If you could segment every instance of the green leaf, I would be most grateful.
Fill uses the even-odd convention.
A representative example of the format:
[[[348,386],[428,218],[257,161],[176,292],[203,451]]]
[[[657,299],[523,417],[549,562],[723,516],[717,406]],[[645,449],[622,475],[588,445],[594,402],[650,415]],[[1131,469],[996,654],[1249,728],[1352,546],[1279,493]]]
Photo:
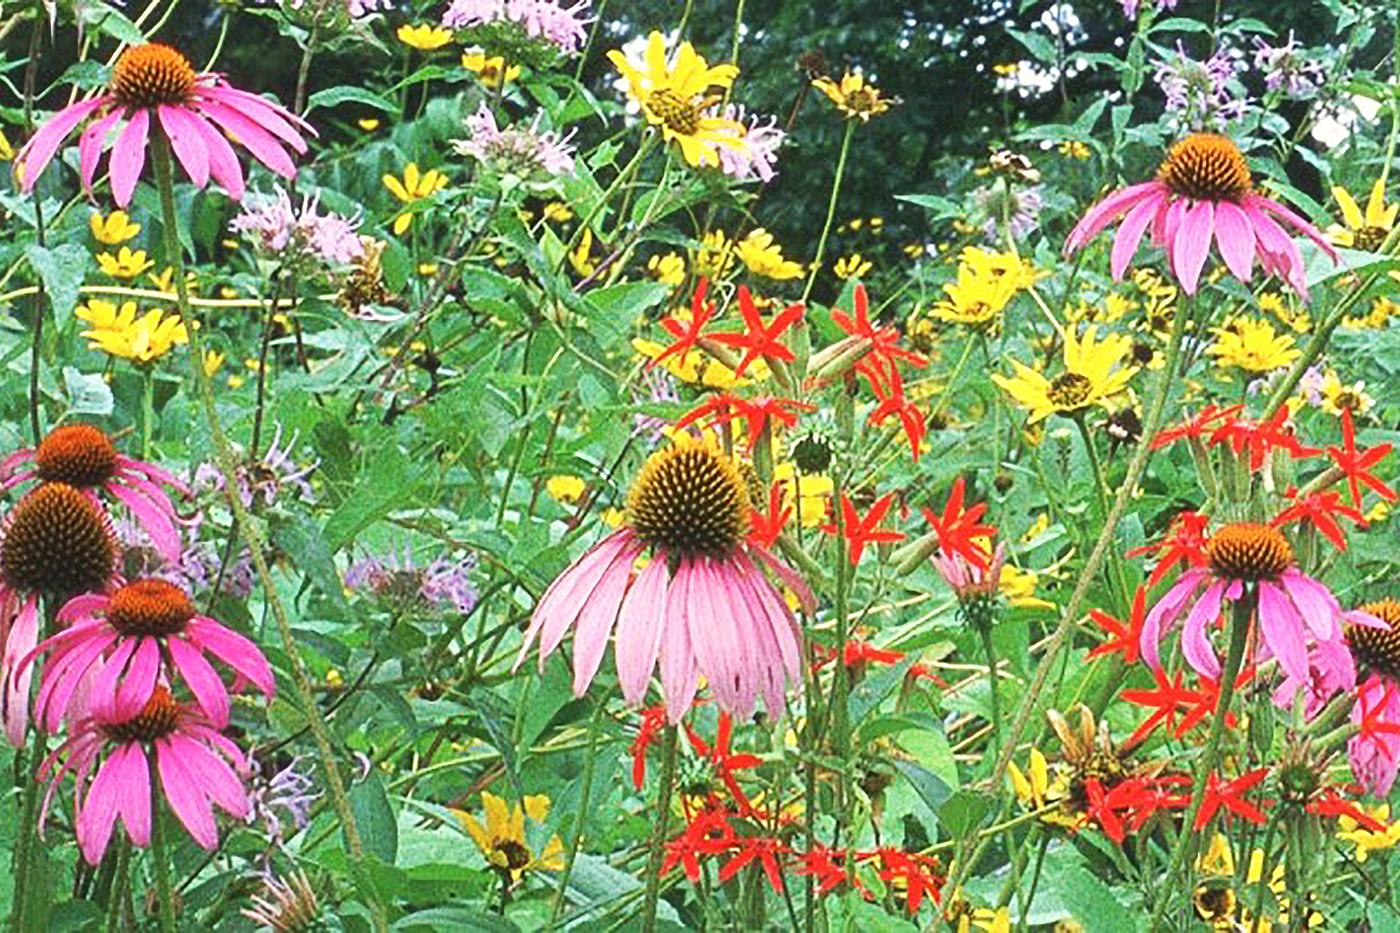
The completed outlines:
[[[334,107],[347,102],[359,103],[387,113],[394,113],[398,110],[397,105],[383,96],[362,88],[347,86],[338,86],[313,93],[308,99],[307,114],[319,107]]]
[[[89,264],[89,252],[78,244],[68,243],[50,248],[31,243],[25,250],[25,255],[43,284],[54,312],[56,324],[61,328],[67,324],[78,301],[79,288],[83,281]]]
[[[344,590],[322,530],[306,515],[296,513],[288,522],[280,522],[274,527],[273,542],[290,557],[296,567],[306,575],[342,618],[348,617],[350,611],[344,595]]]
[[[519,933],[520,927],[504,917],[465,906],[449,906],[432,908],[415,912],[398,920],[391,928],[398,933],[437,933],[444,930],[452,930],[461,933]]]
[[[987,795],[964,790],[949,796],[936,810],[940,822],[949,834],[956,837],[968,835],[979,827],[992,806],[992,798]]]
[[[1133,913],[1117,900],[1114,890],[1090,873],[1077,865],[1060,874],[1054,884],[1054,889],[1077,919],[1081,922],[1086,930],[1135,930],[1137,926]]]
[[[1057,62],[1057,55],[1054,45],[1048,37],[1037,33],[1007,27],[1006,32],[1015,38],[1037,59],[1044,64],[1053,65]]]
[[[127,45],[141,45],[148,41],[142,31],[122,12],[104,4],[87,5],[83,4],[74,7],[83,20],[99,31]]]
[[[580,905],[581,910],[571,911],[571,917],[597,909],[601,915],[604,907],[641,888],[643,884],[633,875],[611,866],[603,857],[582,852],[574,862],[568,890],[571,901]],[[658,901],[657,915],[660,920],[678,924],[682,921],[674,906],[663,899]]]
[[[89,414],[105,416],[112,414],[114,402],[111,388],[100,373],[83,374],[73,367],[65,366],[62,373],[67,400],[69,414]]]
[[[332,554],[337,552],[356,535],[397,506],[406,505],[425,469],[424,465],[411,465],[405,454],[394,443],[386,443],[370,457],[367,469],[355,491],[326,522],[324,533],[325,548]]]
[[[941,805],[952,796],[953,789],[940,778],[914,763],[902,760],[893,760],[894,767],[908,780],[920,797],[931,810],[938,814]]]
[[[350,788],[348,796],[358,832],[363,842],[365,851],[389,866],[393,866],[397,858],[398,840],[398,830],[395,815],[378,772],[372,769],[367,777]]]
[[[917,656],[911,654],[896,664],[888,666],[868,675],[851,691],[848,701],[848,710],[849,722],[854,725],[858,724],[900,685],[908,671],[917,660]]]

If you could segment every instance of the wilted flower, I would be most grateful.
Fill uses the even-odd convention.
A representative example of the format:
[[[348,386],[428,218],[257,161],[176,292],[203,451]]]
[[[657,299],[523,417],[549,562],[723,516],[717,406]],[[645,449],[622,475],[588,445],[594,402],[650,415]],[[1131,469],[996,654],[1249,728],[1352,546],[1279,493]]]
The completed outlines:
[[[298,437],[294,434],[284,449],[280,446],[281,430],[280,424],[276,429],[273,439],[262,459],[251,463],[240,463],[235,470],[239,488],[238,493],[245,507],[251,508],[258,499],[265,505],[272,505],[285,490],[291,490],[304,501],[314,501],[315,493],[307,479],[319,466],[319,461],[306,465],[299,465],[293,461],[290,455]],[[194,489],[196,493],[210,489],[222,491],[225,487],[224,473],[215,464],[205,462],[196,467],[194,478]]]
[[[747,180],[755,177],[765,183],[771,181],[776,173],[774,167],[778,149],[782,144],[787,134],[777,126],[777,118],[769,117],[766,121],[760,116],[747,114],[741,105],[730,103],[724,106],[721,115],[746,127],[742,147],[719,147],[720,169],[725,174],[740,180]]]
[[[1196,62],[1189,57],[1178,42],[1176,59],[1159,64],[1156,77],[1166,97],[1166,111],[1181,113],[1183,124],[1191,128],[1201,128],[1215,124],[1223,124],[1238,118],[1244,111],[1245,101],[1229,88],[1236,71],[1235,59],[1224,46],[1219,47],[1207,62]]]
[[[1325,68],[1318,59],[1300,53],[1293,34],[1290,30],[1288,41],[1280,46],[1270,46],[1256,36],[1255,41],[1257,48],[1254,59],[1254,66],[1265,73],[1265,85],[1269,91],[1281,91],[1290,98],[1303,99],[1313,96],[1326,80]]]
[[[469,614],[477,603],[477,593],[470,581],[469,574],[478,561],[470,553],[459,560],[437,557],[421,569],[416,567],[410,553],[406,551],[401,559],[395,553],[386,557],[368,556],[356,561],[345,572],[345,585],[351,589],[367,585],[376,595],[398,602],[419,602],[434,606],[448,606],[463,614]]]

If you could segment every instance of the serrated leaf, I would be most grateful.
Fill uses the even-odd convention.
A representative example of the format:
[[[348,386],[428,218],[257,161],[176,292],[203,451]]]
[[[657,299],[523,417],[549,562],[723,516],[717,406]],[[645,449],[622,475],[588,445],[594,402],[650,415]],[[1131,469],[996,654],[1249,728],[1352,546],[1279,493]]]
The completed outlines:
[[[398,109],[397,105],[380,95],[363,88],[344,86],[338,86],[313,93],[308,99],[307,114],[319,107],[334,107],[347,102],[359,103],[387,113],[395,113]]]

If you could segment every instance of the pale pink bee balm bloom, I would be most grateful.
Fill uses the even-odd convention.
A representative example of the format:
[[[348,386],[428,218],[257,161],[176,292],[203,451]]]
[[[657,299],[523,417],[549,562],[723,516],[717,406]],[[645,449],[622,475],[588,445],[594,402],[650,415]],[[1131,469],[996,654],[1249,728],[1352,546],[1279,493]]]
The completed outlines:
[[[1151,230],[1151,244],[1165,249],[1171,271],[1187,294],[1195,293],[1213,241],[1229,271],[1242,282],[1249,282],[1256,258],[1265,272],[1279,276],[1306,301],[1307,293],[1302,255],[1283,224],[1312,239],[1335,262],[1338,255],[1316,227],[1279,202],[1251,191],[1250,169],[1236,145],[1223,135],[1193,134],[1173,145],[1154,180],[1120,189],[1104,198],[1081,218],[1065,242],[1066,255],[1083,247],[1102,229],[1120,223],[1110,255],[1113,278],[1121,279],[1145,232]]]
[[[165,133],[175,157],[198,188],[204,186],[211,177],[237,201],[244,195],[244,178],[230,138],[281,177],[292,178],[297,172],[287,148],[303,154],[307,147],[302,133],[316,134],[307,122],[261,97],[229,86],[218,73],[197,73],[183,55],[168,46],[154,43],[127,48],[116,62],[107,92],[64,108],[42,125],[16,156],[14,169],[24,191],[30,190],[67,137],[86,119],[95,117],[79,138],[79,167],[84,188],[90,190],[101,153],[110,146],[110,175],[115,202],[123,208],[129,203],[145,161],[147,144],[153,130]]]
[[[747,485],[735,462],[711,445],[679,434],[673,444],[649,457],[628,495],[625,525],[588,551],[549,586],[537,604],[516,663],[518,667],[538,637],[541,667],[570,629],[574,630],[574,691],[581,696],[594,678],[611,635],[614,642],[617,672],[625,700],[642,703],[653,672],[658,666],[669,718],[676,723],[692,704],[703,674],[720,707],[746,719],[760,693],[771,717],[783,714],[787,684],[801,684],[800,632],[786,601],[760,567],[768,567],[811,611],[812,595],[797,574],[760,546],[746,540],[750,511]],[[649,558],[639,572],[635,566],[643,555]]]

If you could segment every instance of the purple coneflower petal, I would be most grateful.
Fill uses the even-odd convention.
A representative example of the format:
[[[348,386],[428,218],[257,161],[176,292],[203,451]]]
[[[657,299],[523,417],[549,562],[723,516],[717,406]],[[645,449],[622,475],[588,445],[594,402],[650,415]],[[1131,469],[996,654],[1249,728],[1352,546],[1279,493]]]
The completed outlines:
[[[1303,270],[1303,262],[1301,254],[1291,237],[1263,210],[1253,202],[1243,202],[1242,207],[1254,228],[1261,258],[1266,269],[1286,281],[1306,301],[1308,296]]]
[[[191,114],[191,127],[201,135],[206,146],[210,176],[225,189],[234,201],[241,201],[245,191],[244,176],[236,154],[229,142],[215,126],[199,114]]]
[[[116,750],[111,758],[119,760],[115,777],[114,802],[132,842],[139,846],[149,845],[151,830],[151,799],[149,762],[142,746],[136,743],[131,743]]]
[[[1291,677],[1301,681],[1308,681],[1309,669],[1306,644],[1303,637],[1301,620],[1292,602],[1278,585],[1268,580],[1261,580],[1258,584],[1258,615],[1261,642],[1277,657],[1283,670]]]
[[[1175,584],[1155,604],[1145,617],[1140,642],[1140,653],[1151,669],[1160,670],[1162,666],[1160,660],[1160,642],[1164,630],[1173,624],[1205,575],[1204,570],[1194,569],[1182,574]]]
[[[1189,204],[1184,210],[1177,233],[1177,241],[1173,251],[1181,285],[1188,295],[1196,291],[1214,234],[1215,201],[1200,201]]]
[[[1144,199],[1160,196],[1165,190],[1165,185],[1160,182],[1153,181],[1127,187],[1109,195],[1087,211],[1076,225],[1067,239],[1065,249],[1066,254],[1085,245],[1100,231],[1111,224],[1118,216]]]
[[[198,845],[207,850],[213,850],[217,844],[217,829],[208,799],[172,740],[178,736],[172,734],[155,742],[162,789],[170,808]]]
[[[1325,239],[1317,228],[1300,215],[1278,201],[1256,194],[1247,194],[1244,199],[1284,220],[1315,243],[1335,262],[1340,258],[1334,246]]]
[[[175,156],[198,188],[203,188],[207,183],[209,176],[209,166],[207,150],[202,135],[193,124],[193,119],[185,108],[161,104],[157,109],[160,124],[168,138]]]
[[[1281,575],[1279,582],[1297,610],[1303,621],[1319,640],[1334,640],[1341,637],[1341,608],[1326,586],[1291,567]]]
[[[13,746],[19,747],[23,743],[28,724],[28,711],[32,666],[21,671],[17,670],[18,662],[34,648],[37,641],[39,624],[37,598],[31,595],[20,607],[5,638],[3,657],[0,667],[4,671],[3,708],[0,712],[8,739]]]
[[[1255,233],[1248,216],[1241,208],[1229,201],[1221,201],[1216,204],[1215,217],[1215,233],[1220,252],[1227,267],[1236,278],[1245,283],[1250,282],[1255,255]]]
[[[162,665],[162,659],[159,639],[152,637],[142,637],[137,640],[137,646],[131,655],[113,703],[103,710],[118,720],[126,720],[138,715],[152,697]]]
[[[594,546],[554,580],[541,596],[535,607],[531,623],[523,639],[514,667],[519,668],[536,636],[540,637],[539,669],[543,671],[545,659],[562,640],[569,626],[576,620],[584,602],[615,561],[625,553],[628,562],[639,548],[631,531],[624,528],[610,535]]]
[[[1129,263],[1139,248],[1141,239],[1146,229],[1157,213],[1166,207],[1166,196],[1158,196],[1145,199],[1132,208],[1124,218],[1115,237],[1111,251],[1111,274],[1115,280],[1121,280]]]
[[[810,588],[800,574],[766,549],[750,545],[749,553],[759,558],[765,566],[772,570],[797,597],[801,608],[809,615],[816,613],[816,600]],[[758,572],[755,568],[754,573]]]
[[[624,699],[630,703],[641,703],[645,697],[648,683],[655,667],[663,633],[667,625],[667,618],[657,611],[670,576],[665,561],[653,559],[641,571],[624,598],[617,619],[614,641],[615,661]]]
[[[275,694],[275,677],[265,657],[257,645],[241,634],[220,624],[208,616],[195,616],[187,623],[185,633],[191,643],[202,650],[206,650],[254,684],[269,699]]]
[[[35,708],[37,716],[42,717],[46,730],[56,732],[74,696],[88,679],[99,660],[117,639],[116,633],[104,626],[91,626],[91,640],[82,643],[55,660],[51,660],[45,671]]]
[[[574,640],[574,671],[573,688],[576,696],[582,696],[596,673],[609,641],[632,571],[632,558],[625,557],[613,561],[584,602],[577,618]]]
[[[112,149],[109,164],[113,196],[118,206],[125,207],[129,204],[144,163],[149,129],[149,110],[137,109],[120,133]]]
[[[16,169],[20,174],[21,187],[24,192],[30,191],[39,176],[72,130],[97,109],[111,102],[111,95],[101,95],[91,100],[77,103],[59,112],[39,128],[18,154],[15,161]]]
[[[112,483],[106,487],[119,501],[123,502],[150,537],[157,552],[166,560],[172,563],[179,562],[182,550],[179,533],[169,515],[138,490],[124,485]]]
[[[139,644],[137,639],[119,639],[111,654],[106,659],[92,683],[90,692],[93,699],[90,711],[93,715],[105,718],[112,718],[112,711],[120,680],[129,660]]]
[[[118,800],[126,747],[122,747],[103,761],[87,790],[86,796],[75,822],[75,830],[82,853],[89,864],[95,865],[100,862],[109,842],[118,812]]]
[[[224,728],[229,722],[229,697],[220,677],[200,651],[181,637],[171,637],[164,640],[174,665],[186,682],[203,712],[207,715],[216,728]]]
[[[112,128],[123,118],[122,110],[114,110],[95,121],[84,130],[79,139],[79,165],[81,182],[85,191],[91,191],[93,181],[101,154],[108,145]]]
[[[277,138],[248,116],[218,101],[206,100],[201,107],[202,112],[229,133],[235,140],[272,171],[285,178],[292,178],[297,173],[294,164]]]
[[[236,773],[223,759],[203,744],[188,736],[176,733],[168,737],[171,747],[198,782],[206,797],[232,816],[245,819],[249,811],[248,794]]]
[[[1220,663],[1209,639],[1209,627],[1213,625],[1220,615],[1221,602],[1226,588],[1225,581],[1216,581],[1207,586],[1189,613],[1184,623],[1181,638],[1183,656],[1197,672],[1214,679],[1220,678]]]
[[[678,575],[670,579],[658,610],[667,621],[659,653],[660,673],[669,721],[673,724],[678,722],[691,705],[698,688],[695,657],[690,644],[687,617],[687,592]]]
[[[255,94],[226,85],[202,87],[197,96],[205,100],[211,100],[242,113],[290,145],[299,153],[304,153],[308,147],[301,133],[317,136],[314,127],[301,118]],[[288,120],[296,122],[298,128],[294,128]]]

